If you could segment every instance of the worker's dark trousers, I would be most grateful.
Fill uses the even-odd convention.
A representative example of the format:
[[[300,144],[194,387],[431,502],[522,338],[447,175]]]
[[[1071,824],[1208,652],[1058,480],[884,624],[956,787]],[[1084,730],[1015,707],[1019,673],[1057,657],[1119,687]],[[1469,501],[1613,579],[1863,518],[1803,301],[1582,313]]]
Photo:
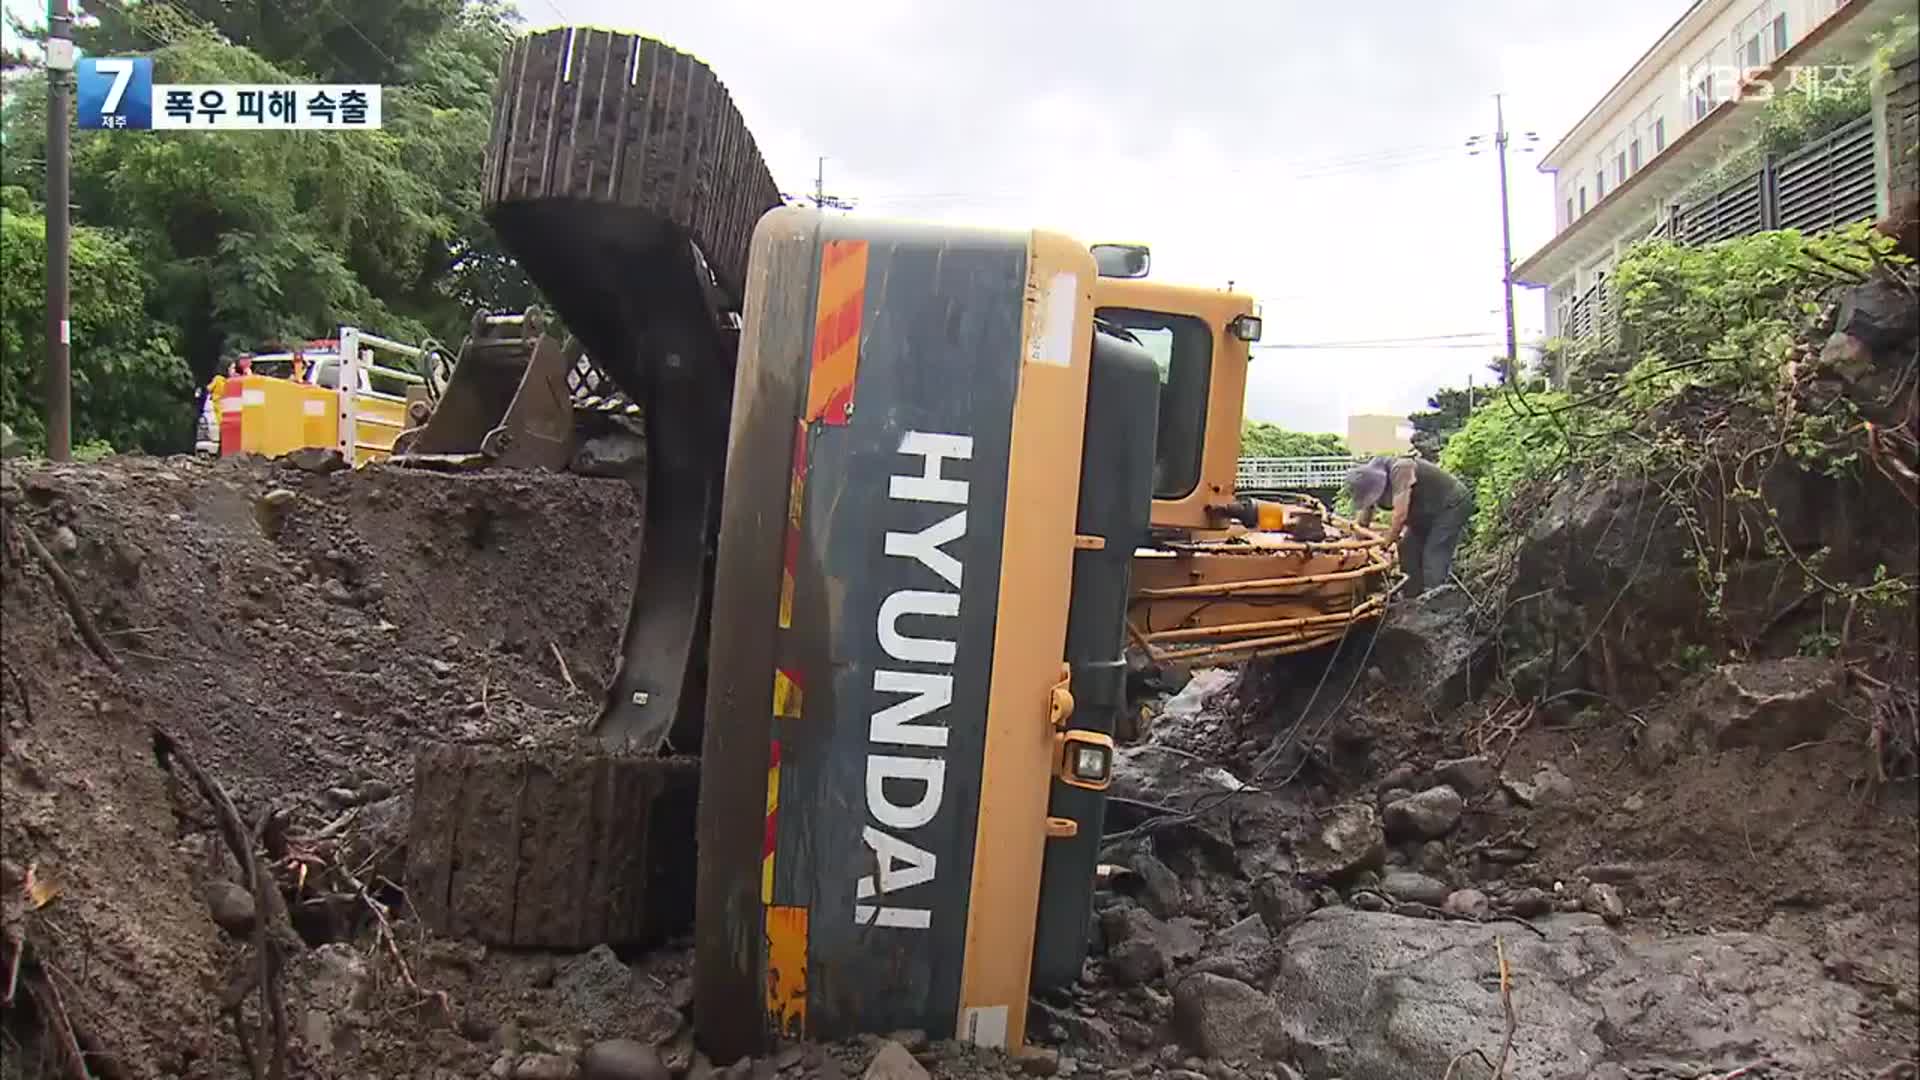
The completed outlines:
[[[1474,503],[1470,494],[1464,494],[1442,509],[1426,529],[1417,531],[1409,526],[1398,545],[1401,568],[1408,576],[1402,593],[1403,597],[1412,597],[1449,582],[1455,552],[1473,515]]]

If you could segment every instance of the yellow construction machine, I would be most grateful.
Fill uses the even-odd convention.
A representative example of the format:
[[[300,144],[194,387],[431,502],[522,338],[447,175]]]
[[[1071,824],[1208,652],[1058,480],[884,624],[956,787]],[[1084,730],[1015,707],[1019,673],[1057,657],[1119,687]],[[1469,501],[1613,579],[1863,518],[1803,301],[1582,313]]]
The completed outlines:
[[[1129,640],[1165,660],[1231,659],[1328,643],[1377,612],[1389,565],[1379,538],[1310,504],[1239,499],[1233,488],[1249,346],[1262,329],[1249,297],[1152,281],[1144,246],[1083,244],[1053,232],[900,223],[787,207],[725,90],[703,64],[656,41],[601,30],[559,29],[516,41],[502,69],[482,194],[491,224],[573,333],[593,369],[638,409],[647,444],[641,559],[620,660],[595,730],[609,747],[698,757],[695,1029],[708,1054],[725,1063],[785,1037],[833,1038],[905,1028],[1019,1050],[1030,990],[1073,980],[1081,971]],[[564,350],[523,333],[514,348],[548,360],[493,377],[464,349],[440,409],[475,402],[437,444],[417,435],[412,453],[470,453],[477,433],[523,447],[558,432]],[[670,819],[636,806],[618,828],[659,832]]]

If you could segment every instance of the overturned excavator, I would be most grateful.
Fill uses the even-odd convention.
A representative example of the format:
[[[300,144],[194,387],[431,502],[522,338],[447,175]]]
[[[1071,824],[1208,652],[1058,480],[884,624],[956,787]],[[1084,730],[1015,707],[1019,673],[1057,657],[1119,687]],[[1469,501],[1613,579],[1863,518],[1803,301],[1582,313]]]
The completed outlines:
[[[474,455],[501,465],[564,468],[583,397],[604,397],[637,414],[646,440],[641,558],[621,653],[595,732],[610,753],[657,755],[661,771],[698,776],[691,821],[660,808],[675,784],[603,782],[571,765],[540,768],[540,807],[596,816],[577,825],[581,894],[559,902],[585,945],[658,931],[658,919],[580,919],[579,912],[693,877],[696,1036],[717,1062],[759,1053],[779,1037],[831,1038],[904,1028],[1018,1050],[1031,990],[1076,979],[1084,957],[1116,721],[1124,706],[1128,648],[1171,662],[1221,661],[1334,643],[1379,613],[1392,567],[1379,537],[1312,504],[1241,499],[1233,491],[1247,362],[1261,325],[1248,296],[1151,281],[1144,247],[1084,245],[1056,233],[895,223],[786,207],[737,110],[706,66],[653,40],[598,30],[562,29],[518,40],[503,65],[482,187],[489,220],[573,335],[569,345],[523,317],[477,321],[440,401],[399,458]],[[446,914],[481,863],[447,851],[423,855],[427,909]],[[512,829],[502,874],[575,849],[564,820]],[[528,921],[525,895],[496,936],[566,944]],[[644,833],[654,846],[628,864],[603,853]],[[473,800],[416,798],[457,817]]]

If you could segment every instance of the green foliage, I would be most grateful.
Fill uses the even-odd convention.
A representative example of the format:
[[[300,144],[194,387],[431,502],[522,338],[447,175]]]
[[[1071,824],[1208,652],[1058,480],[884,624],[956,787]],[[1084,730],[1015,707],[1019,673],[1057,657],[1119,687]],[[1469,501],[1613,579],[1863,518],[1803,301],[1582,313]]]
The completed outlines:
[[[271,341],[323,336],[349,322],[394,339],[459,340],[473,307],[525,307],[538,297],[481,217],[477,181],[490,122],[492,81],[518,17],[503,0],[334,0],[235,5],[222,0],[118,0],[86,4],[76,36],[87,51],[147,53],[161,82],[379,82],[386,86],[383,130],[354,132],[176,133],[74,132],[72,178],[75,223],[124,251],[144,275],[133,306],[146,305],[129,327],[150,327],[192,371],[150,426],[188,432],[196,387],[212,376],[222,355]],[[0,101],[0,183],[36,200],[44,194],[45,81],[25,77]],[[7,320],[24,328],[43,321],[41,298],[21,292]],[[150,435],[124,432],[110,440],[118,447],[153,447]],[[75,318],[100,301],[80,298],[76,268]]]
[[[1420,456],[1430,461],[1438,462],[1449,439],[1466,424],[1475,392],[1464,388],[1442,388],[1428,398],[1426,410],[1410,413],[1408,419],[1414,431],[1411,441],[1413,450]]]
[[[1568,404],[1565,394],[1548,392],[1537,384],[1502,387],[1476,408],[1458,431],[1447,438],[1438,462],[1443,469],[1472,486],[1476,498],[1475,516],[1468,535],[1477,540],[1489,534],[1503,517],[1515,492],[1564,465],[1564,456],[1557,450],[1565,444],[1564,425],[1557,414]]]
[[[111,233],[82,226],[73,231],[71,250],[71,342],[75,446],[92,442],[156,451],[181,448],[188,434],[175,403],[193,396],[186,366],[173,347],[168,328],[146,315],[146,295],[150,281],[132,247]],[[42,216],[14,209],[18,198],[10,192],[0,213],[0,413],[27,447],[45,447],[43,361],[45,355],[46,223]]]
[[[1347,456],[1350,452],[1343,437],[1329,433],[1307,433],[1290,431],[1270,422],[1248,420],[1243,422],[1241,453],[1243,457],[1284,457]]]

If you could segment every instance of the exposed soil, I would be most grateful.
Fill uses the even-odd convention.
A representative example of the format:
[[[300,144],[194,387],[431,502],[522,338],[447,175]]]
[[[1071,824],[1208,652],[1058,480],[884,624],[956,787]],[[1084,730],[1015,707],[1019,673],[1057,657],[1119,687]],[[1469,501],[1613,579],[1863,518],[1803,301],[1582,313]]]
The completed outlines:
[[[261,461],[132,460],[63,468],[7,466],[0,739],[0,839],[9,959],[25,954],[20,999],[6,1011],[5,1079],[65,1076],[42,988],[56,987],[95,1077],[248,1076],[218,1001],[249,949],[211,918],[207,885],[232,878],[205,801],[155,758],[152,724],[176,734],[255,823],[277,808],[320,885],[282,878],[306,943],[287,971],[293,1076],[572,1076],[580,1049],[616,1037],[653,1045],[672,1075],[711,1076],[686,1030],[690,955],[683,938],[646,953],[505,951],[426,933],[401,891],[413,751],[428,742],[519,748],[570,739],[595,715],[617,642],[636,557],[640,503],[624,481],[561,475],[439,475],[384,468],[323,475]],[[937,1075],[1272,1076],[1324,1076],[1296,1052],[1237,1067],[1201,1050],[1175,1002],[1199,971],[1222,983],[1268,985],[1286,925],[1318,906],[1437,915],[1389,894],[1394,875],[1418,871],[1448,892],[1482,892],[1494,918],[1511,918],[1537,890],[1549,913],[1586,907],[1589,883],[1617,889],[1623,935],[1750,929],[1807,948],[1863,999],[1853,1076],[1920,1054],[1920,816],[1911,769],[1879,776],[1873,746],[1893,689],[1912,686],[1911,650],[1855,673],[1791,666],[1755,671],[1765,695],[1821,703],[1817,731],[1788,745],[1698,745],[1730,711],[1709,695],[1712,664],[1627,711],[1581,699],[1524,714],[1498,694],[1448,702],[1385,634],[1377,646],[1256,666],[1244,680],[1205,675],[1220,690],[1196,713],[1163,715],[1154,726],[1180,780],[1252,787],[1190,825],[1122,836],[1107,853],[1132,867],[1101,890],[1094,951],[1083,983],[1036,1005],[1031,1030],[1054,1053],[1027,1064],[902,1032],[892,1038]],[[1380,861],[1308,882],[1309,834],[1355,803],[1375,813],[1436,781],[1443,761],[1484,753],[1497,773],[1438,841],[1389,835]],[[872,1038],[838,1046],[794,1046],[736,1075],[858,1077],[887,1042]],[[97,659],[23,537],[29,529],[72,578],[82,606],[125,668],[116,674]],[[1152,815],[1145,804],[1115,808],[1118,828]],[[366,893],[340,896],[341,868],[352,868]]]

